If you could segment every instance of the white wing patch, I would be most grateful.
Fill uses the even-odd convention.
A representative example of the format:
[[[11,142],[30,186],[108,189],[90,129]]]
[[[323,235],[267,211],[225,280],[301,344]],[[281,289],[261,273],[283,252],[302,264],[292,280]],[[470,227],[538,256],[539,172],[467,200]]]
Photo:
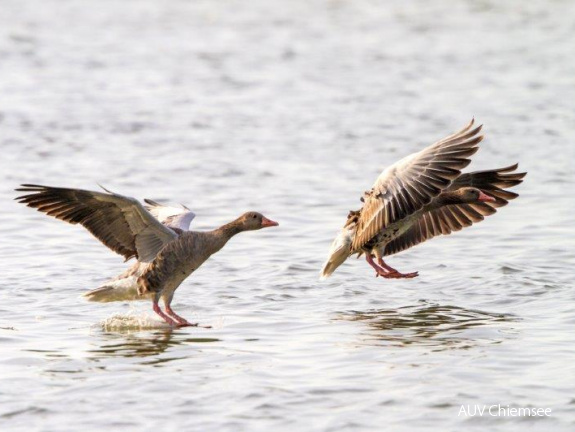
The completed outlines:
[[[186,207],[182,205],[181,207],[168,206],[160,204],[150,199],[145,199],[146,205],[146,209],[157,219],[163,224],[171,228],[176,228],[185,231],[189,231],[190,224],[195,217],[195,214]]]

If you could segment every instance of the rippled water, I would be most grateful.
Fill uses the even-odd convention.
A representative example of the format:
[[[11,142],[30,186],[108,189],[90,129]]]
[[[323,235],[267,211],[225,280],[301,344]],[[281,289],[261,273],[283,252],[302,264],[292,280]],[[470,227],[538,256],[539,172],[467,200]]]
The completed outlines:
[[[144,430],[432,430],[573,430],[575,426],[574,177],[575,137],[575,6],[569,1],[366,2],[164,1],[115,2],[2,0],[0,7],[0,251],[0,428],[11,431]],[[329,281],[318,283],[318,272],[335,232],[384,166],[464,125],[473,115],[486,126],[487,137],[471,168],[493,168],[519,161],[528,174],[519,199],[476,227],[422,245],[389,260],[402,271],[420,271],[414,280],[377,280],[364,261],[349,260]],[[126,195],[183,202],[196,212],[195,228],[209,230],[252,208],[280,222],[280,228],[240,235],[179,288],[174,309],[213,328],[170,330],[155,319],[149,304],[91,304],[78,296],[125,269],[125,264],[82,229],[56,221],[13,202],[15,186],[25,182],[95,188],[97,182]],[[461,405],[504,405],[551,408],[552,416],[543,419],[458,416]]]

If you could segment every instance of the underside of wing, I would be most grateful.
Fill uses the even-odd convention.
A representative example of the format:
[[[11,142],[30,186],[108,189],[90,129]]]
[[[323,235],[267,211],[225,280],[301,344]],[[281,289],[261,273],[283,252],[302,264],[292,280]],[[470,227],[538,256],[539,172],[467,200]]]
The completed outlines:
[[[163,224],[171,228],[187,231],[190,229],[190,225],[196,214],[182,204],[182,208],[164,205],[150,199],[144,199],[146,209]]]
[[[15,199],[20,202],[56,218],[74,224],[81,224],[105,245],[112,250],[128,259],[134,257],[143,262],[148,262],[154,259],[160,249],[177,237],[176,233],[161,224],[135,199],[112,193],[106,193],[77,189],[61,188],[26,184],[15,190],[28,193]]]
[[[462,187],[476,187],[495,198],[495,202],[483,202],[448,205],[423,213],[419,219],[401,236],[386,245],[383,251],[383,256],[391,255],[407,249],[434,237],[440,235],[446,235],[481,221],[486,217],[495,213],[497,208],[507,205],[509,201],[516,198],[519,194],[503,189],[519,185],[526,174],[514,172],[519,165],[514,165],[499,169],[475,172],[463,174],[452,184],[448,191],[456,190]]]
[[[378,178],[372,189],[364,197],[364,203],[357,226],[357,230],[352,247],[353,252],[358,252],[383,228],[408,216],[421,209],[428,204],[445,189],[449,187],[454,180],[460,176],[461,170],[470,163],[470,158],[477,150],[477,146],[484,136],[479,135],[482,126],[474,127],[473,119],[467,126],[458,132],[441,140],[419,152],[406,157],[384,171]]]

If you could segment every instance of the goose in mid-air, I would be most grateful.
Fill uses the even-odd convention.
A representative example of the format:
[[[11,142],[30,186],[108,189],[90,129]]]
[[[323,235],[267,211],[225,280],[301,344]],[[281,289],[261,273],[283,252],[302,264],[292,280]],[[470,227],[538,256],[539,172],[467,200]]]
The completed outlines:
[[[189,225],[195,215],[188,208],[167,207],[147,199],[145,207],[135,199],[110,192],[97,192],[85,190],[25,184],[15,190],[27,193],[15,199],[20,202],[47,214],[72,224],[81,224],[110,249],[128,259],[134,257],[138,260],[124,273],[84,295],[89,301],[104,302],[149,299],[153,301],[153,310],[165,321],[173,327],[195,325],[175,313],[170,306],[175,291],[182,282],[212,255],[220,250],[232,237],[241,232],[279,225],[256,211],[247,212],[235,220],[214,230],[205,232],[189,231]],[[161,310],[158,301],[163,300],[165,312]]]
[[[363,194],[361,209],[349,213],[346,223],[332,244],[330,252],[320,274],[322,278],[329,277],[349,256],[365,254],[366,260],[379,276],[386,278],[412,278],[418,276],[417,272],[401,273],[384,262],[383,258],[407,249],[438,235],[445,235],[481,221],[519,195],[505,189],[520,184],[526,173],[515,172],[517,164],[504,168],[466,173],[460,173],[470,162],[470,157],[476,152],[483,137],[480,133],[482,126],[474,127],[473,119],[466,127],[420,151],[402,159],[382,172],[371,189]]]

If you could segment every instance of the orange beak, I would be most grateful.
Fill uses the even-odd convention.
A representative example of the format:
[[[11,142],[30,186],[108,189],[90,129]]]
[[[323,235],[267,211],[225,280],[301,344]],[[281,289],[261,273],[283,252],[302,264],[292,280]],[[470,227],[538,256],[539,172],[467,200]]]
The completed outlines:
[[[266,218],[267,217],[263,217],[262,219],[261,226],[264,227],[268,227],[277,226],[280,225],[276,222]]]
[[[497,201],[492,197],[480,191],[479,194],[478,201],[485,202],[493,202]]]

